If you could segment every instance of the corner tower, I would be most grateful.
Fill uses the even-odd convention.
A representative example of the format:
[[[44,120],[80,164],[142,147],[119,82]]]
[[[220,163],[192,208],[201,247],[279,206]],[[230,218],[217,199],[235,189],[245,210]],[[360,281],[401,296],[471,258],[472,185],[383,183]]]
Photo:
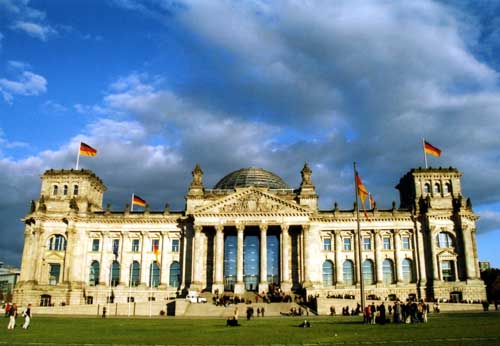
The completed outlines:
[[[63,170],[54,170],[52,169],[45,172],[41,177],[42,182],[41,189],[41,197],[37,204],[37,208],[49,212],[65,212],[70,210],[79,211],[102,211],[102,206],[103,194],[106,188],[101,180],[90,170]]]

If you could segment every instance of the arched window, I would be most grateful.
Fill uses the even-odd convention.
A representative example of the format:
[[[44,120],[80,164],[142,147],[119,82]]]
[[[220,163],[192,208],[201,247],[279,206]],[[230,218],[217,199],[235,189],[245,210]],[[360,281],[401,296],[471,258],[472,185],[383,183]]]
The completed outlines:
[[[172,287],[178,288],[180,286],[181,280],[181,270],[179,262],[175,261],[170,265],[169,278],[169,286]]]
[[[149,286],[152,287],[158,287],[160,283],[160,269],[158,263],[155,261],[154,260],[150,266],[150,279]]]
[[[450,194],[451,192],[451,184],[447,182],[446,184],[445,182],[444,190],[445,194]]]
[[[383,262],[383,281],[385,285],[389,285],[393,283],[394,283],[394,268],[392,260],[386,258]]]
[[[406,283],[414,282],[414,278],[412,262],[410,259],[404,259],[402,262],[402,266],[403,282]]]
[[[332,262],[327,260],[323,262],[323,286],[332,286],[333,284],[333,264]]]
[[[140,265],[138,261],[133,261],[133,262],[130,267],[130,273],[129,286],[130,286],[134,287],[139,285],[140,279]]]
[[[111,286],[115,287],[119,284],[120,278],[120,266],[119,262],[115,260],[116,261],[113,261],[111,268]]]
[[[362,267],[362,272],[363,280],[365,284],[373,284],[374,282],[374,277],[373,262],[370,260],[368,259],[364,261]]]
[[[63,195],[65,195],[65,197],[68,193],[68,185],[64,185],[63,188]]]
[[[440,193],[441,191],[441,187],[440,183],[435,183],[434,186],[434,193]]]
[[[92,286],[96,286],[99,282],[100,266],[98,261],[94,260],[91,264],[90,266],[89,277],[89,285]]]
[[[348,260],[346,260],[343,264],[343,280],[345,285],[353,285],[354,283],[354,266],[352,261]]]
[[[430,185],[429,183],[425,183],[424,186],[424,193],[428,194],[429,192],[430,194]]]
[[[48,248],[49,250],[60,251],[65,251],[66,249],[66,239],[61,235],[53,235],[49,240],[48,244]]]
[[[453,242],[452,238],[450,234],[446,232],[440,232],[438,235],[438,240],[437,238],[439,248],[448,248],[453,247]]]
[[[74,185],[73,188],[73,195],[76,196],[77,196],[79,192],[79,188],[78,185]]]
[[[58,193],[58,185],[54,185],[53,188],[53,195],[57,195]]]

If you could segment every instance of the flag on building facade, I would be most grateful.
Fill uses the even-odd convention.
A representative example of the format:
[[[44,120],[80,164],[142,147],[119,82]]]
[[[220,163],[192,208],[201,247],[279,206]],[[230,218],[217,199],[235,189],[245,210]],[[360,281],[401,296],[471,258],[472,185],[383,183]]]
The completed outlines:
[[[160,263],[158,258],[159,256],[159,244],[155,243],[154,245],[153,243],[153,252],[155,256],[156,261],[158,264],[159,265]]]
[[[362,182],[362,181],[357,171],[355,171],[356,190],[359,197],[361,201],[361,205],[365,216],[369,221],[369,218],[366,212],[365,203],[365,202],[369,195],[368,191]]]
[[[424,140],[424,152],[427,154],[434,155],[432,156],[440,157],[441,153],[441,150]]]
[[[96,156],[98,151],[89,145],[83,142],[81,142],[80,145],[79,154],[85,156]]]
[[[140,197],[136,195],[133,195],[132,203],[133,205],[137,205],[143,207],[145,207],[147,204],[147,202],[143,199]]]

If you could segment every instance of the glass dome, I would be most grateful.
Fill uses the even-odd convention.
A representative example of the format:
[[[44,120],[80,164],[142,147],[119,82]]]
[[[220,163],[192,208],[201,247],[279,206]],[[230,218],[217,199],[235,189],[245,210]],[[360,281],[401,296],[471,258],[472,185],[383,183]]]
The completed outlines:
[[[248,187],[252,186],[257,187],[263,187],[273,189],[289,189],[288,185],[280,177],[273,173],[260,168],[249,167],[251,168],[244,168],[230,173],[221,179],[214,187],[214,189],[233,189],[237,187]]]

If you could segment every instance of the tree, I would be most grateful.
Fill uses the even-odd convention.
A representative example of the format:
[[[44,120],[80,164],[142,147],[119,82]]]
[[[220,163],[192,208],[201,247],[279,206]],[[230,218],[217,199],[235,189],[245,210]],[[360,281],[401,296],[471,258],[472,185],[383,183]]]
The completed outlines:
[[[500,269],[496,268],[491,268],[481,272],[481,278],[485,283],[487,287],[487,298],[490,302],[494,300],[500,300]]]

